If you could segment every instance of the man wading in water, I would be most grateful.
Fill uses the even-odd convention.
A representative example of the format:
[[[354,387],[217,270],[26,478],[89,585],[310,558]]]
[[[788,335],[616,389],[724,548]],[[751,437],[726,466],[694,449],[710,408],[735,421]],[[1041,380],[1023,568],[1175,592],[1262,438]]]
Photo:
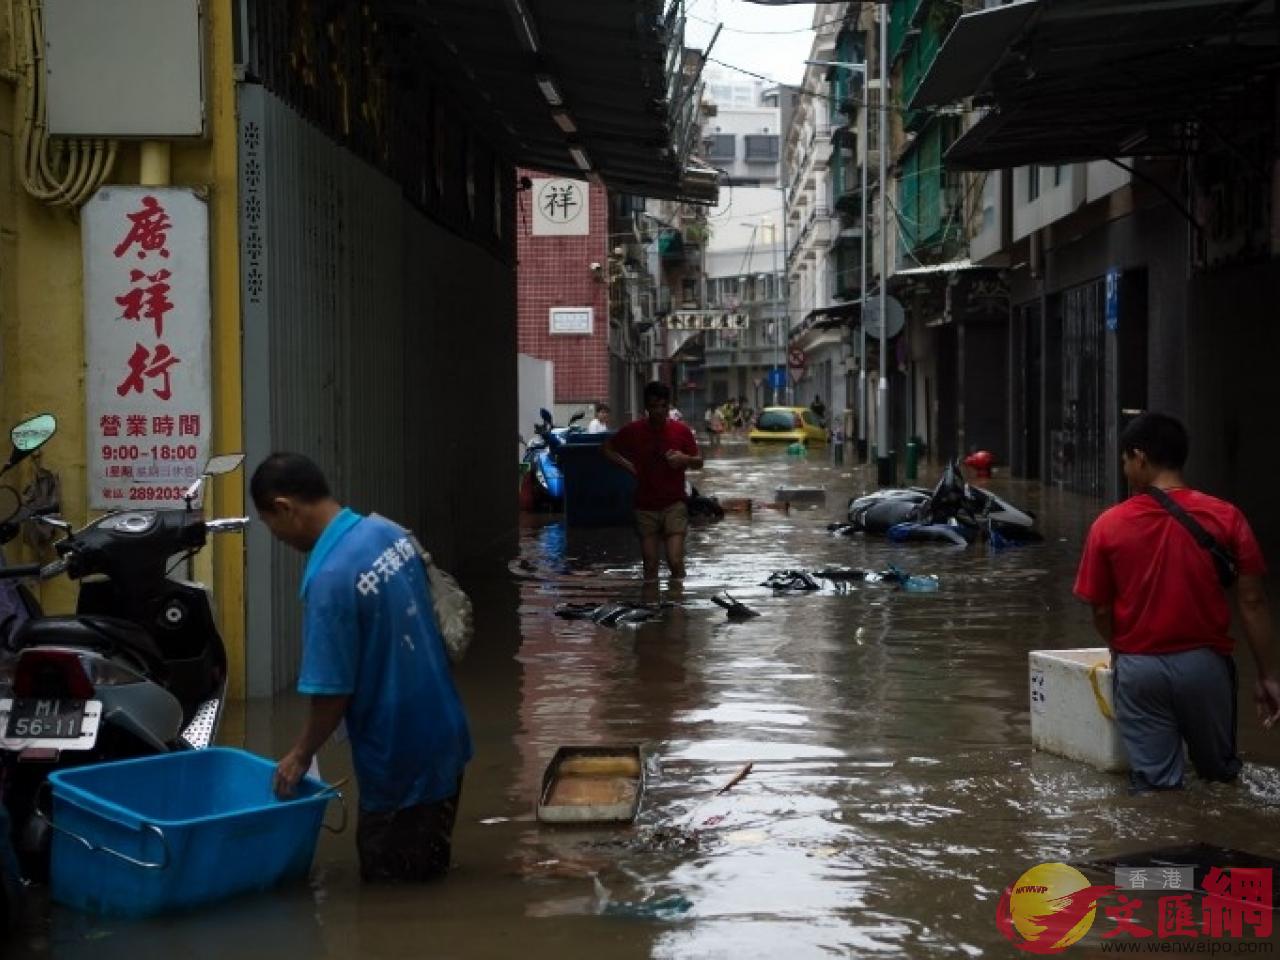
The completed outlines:
[[[641,540],[645,584],[657,583],[663,548],[672,581],[682,581],[685,575],[684,550],[688,524],[688,513],[685,501],[685,469],[699,469],[704,465],[693,432],[683,423],[669,418],[671,391],[663,384],[657,381],[647,384],[644,393],[646,416],[628,424],[603,444],[602,454],[637,478],[634,504],[636,527]]]

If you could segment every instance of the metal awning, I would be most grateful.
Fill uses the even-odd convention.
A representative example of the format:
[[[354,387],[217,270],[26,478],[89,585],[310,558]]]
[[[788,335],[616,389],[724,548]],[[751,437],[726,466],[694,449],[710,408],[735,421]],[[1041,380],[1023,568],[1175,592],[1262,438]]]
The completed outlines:
[[[985,169],[1142,155],[1174,155],[1195,148],[1188,122],[1211,126],[1222,118],[1240,113],[1244,92],[1272,81],[1280,68],[1280,39],[1275,0],[1023,0],[1012,5],[961,16],[911,102],[910,109],[933,108],[968,97],[989,112],[954,144],[944,158],[949,167]]]
[[[793,340],[811,330],[820,330],[849,324],[861,316],[861,301],[852,301],[813,309],[797,324],[791,329],[790,336]]]
[[[671,0],[632,0],[602,3],[597,0],[389,0],[386,6],[394,30],[412,31],[412,46],[428,49],[439,76],[472,111],[473,119],[517,164],[575,176],[598,175],[610,189],[625,193],[714,204],[719,193],[717,172],[692,160],[700,99],[700,56],[684,49],[682,7]]]

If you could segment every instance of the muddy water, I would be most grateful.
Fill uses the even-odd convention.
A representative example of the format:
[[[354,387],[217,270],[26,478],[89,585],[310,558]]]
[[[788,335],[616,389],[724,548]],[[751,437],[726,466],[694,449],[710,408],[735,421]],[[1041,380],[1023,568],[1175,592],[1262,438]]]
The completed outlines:
[[[1122,778],[1030,751],[1026,652],[1036,648],[1094,646],[1086,610],[1069,595],[1082,537],[1097,504],[1030,484],[996,480],[991,486],[1040,514],[1047,542],[1000,552],[833,537],[825,529],[852,491],[870,487],[869,471],[738,447],[711,461],[698,483],[709,493],[769,500],[780,484],[822,486],[829,490],[826,506],[732,517],[690,535],[688,583],[659,622],[615,630],[553,617],[557,603],[638,599],[638,546],[626,531],[579,531],[541,520],[526,527],[510,579],[475,587],[481,637],[458,675],[477,741],[455,837],[455,871],[445,883],[419,889],[365,888],[356,879],[352,833],[322,837],[313,883],[172,919],[135,924],[97,921],[36,903],[20,957],[651,957],[1012,956],[994,921],[998,892],[1030,866],[1050,859],[1079,862],[1160,846],[1201,841],[1280,857],[1280,734],[1264,736],[1246,713],[1240,743],[1248,763],[1242,784],[1143,798],[1129,797]],[[644,743],[650,784],[635,828],[540,828],[531,815],[544,765],[560,743]],[[776,596],[758,584],[774,568],[836,564],[878,569],[890,564],[942,579],[937,594],[903,593],[875,583],[811,596]],[[223,738],[266,754],[283,750],[301,720],[297,698],[239,708]],[[726,588],[763,615],[732,624],[709,597]],[[321,759],[329,780],[349,773],[344,747],[330,747]],[[714,791],[749,761],[752,773],[722,797]]]

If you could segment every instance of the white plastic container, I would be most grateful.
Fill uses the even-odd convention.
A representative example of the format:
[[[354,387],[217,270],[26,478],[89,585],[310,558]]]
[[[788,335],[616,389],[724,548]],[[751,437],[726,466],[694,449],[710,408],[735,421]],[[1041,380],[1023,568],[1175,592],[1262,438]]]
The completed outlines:
[[[1029,670],[1032,744],[1037,749],[1084,762],[1106,772],[1122,772],[1128,769],[1127,757],[1113,715],[1110,651],[1106,648],[1031,651],[1029,655]]]

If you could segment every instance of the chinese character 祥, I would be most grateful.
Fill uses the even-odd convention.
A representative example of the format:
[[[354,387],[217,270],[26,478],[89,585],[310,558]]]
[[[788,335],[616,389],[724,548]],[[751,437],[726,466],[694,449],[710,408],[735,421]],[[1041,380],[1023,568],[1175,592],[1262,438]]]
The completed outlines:
[[[167,213],[156,198],[148,195],[142,198],[142,209],[126,215],[131,222],[129,231],[113,252],[116,258],[120,258],[136,243],[139,248],[137,255],[139,259],[145,259],[149,253],[158,251],[161,257],[168,258],[167,235],[172,223]]]
[[[139,322],[144,318],[153,321],[157,338],[163,336],[164,317],[175,305],[166,297],[171,288],[165,281],[172,275],[166,268],[149,275],[140,270],[135,269],[130,272],[130,282],[136,285],[125,294],[114,299],[124,309],[121,319]],[[148,286],[139,285],[142,280],[149,282]]]
[[[147,436],[147,417],[143,415],[130,415],[126,417],[126,435],[130,437],[143,437]]]
[[[1185,937],[1198,937],[1198,932],[1193,918],[1190,893],[1181,895],[1161,897],[1158,902],[1158,936],[1162,938],[1178,936]]]
[[[100,417],[100,428],[104,437],[119,437],[122,423],[121,416],[108,414]]]
[[[1131,899],[1122,895],[1118,895],[1119,906],[1106,906],[1105,912],[1108,917],[1116,921],[1116,927],[1103,935],[1104,938],[1111,938],[1123,933],[1139,938],[1144,938],[1152,935],[1153,931],[1138,924],[1134,919],[1134,914],[1142,905],[1142,899]]]
[[[160,416],[156,416],[152,418],[152,433],[156,436],[172,437],[174,433],[175,423],[173,417],[165,415]]]
[[[1272,871],[1268,868],[1230,868],[1229,874],[1214,866],[1201,884],[1208,895],[1203,898],[1201,927],[1210,937],[1241,937],[1245,922],[1252,926],[1256,937],[1269,937],[1272,932]]]
[[[576,190],[571,184],[562,186],[551,186],[545,192],[542,200],[544,212],[548,219],[566,221],[572,218],[573,211],[579,204],[576,194]]]
[[[201,422],[200,414],[185,414],[179,416],[178,421],[179,436],[189,436],[196,437],[200,436]]]
[[[415,555],[416,551],[410,541],[406,538],[402,538],[396,542],[395,547],[402,558],[406,561],[410,559]]]
[[[169,368],[181,361],[171,353],[170,349],[164,344],[157,345],[154,355],[139,343],[128,361],[130,370],[129,374],[116,388],[118,395],[122,397],[133,391],[141,394],[145,390],[144,377],[149,379],[162,378],[163,385],[153,390],[155,396],[166,401],[172,397]]]

